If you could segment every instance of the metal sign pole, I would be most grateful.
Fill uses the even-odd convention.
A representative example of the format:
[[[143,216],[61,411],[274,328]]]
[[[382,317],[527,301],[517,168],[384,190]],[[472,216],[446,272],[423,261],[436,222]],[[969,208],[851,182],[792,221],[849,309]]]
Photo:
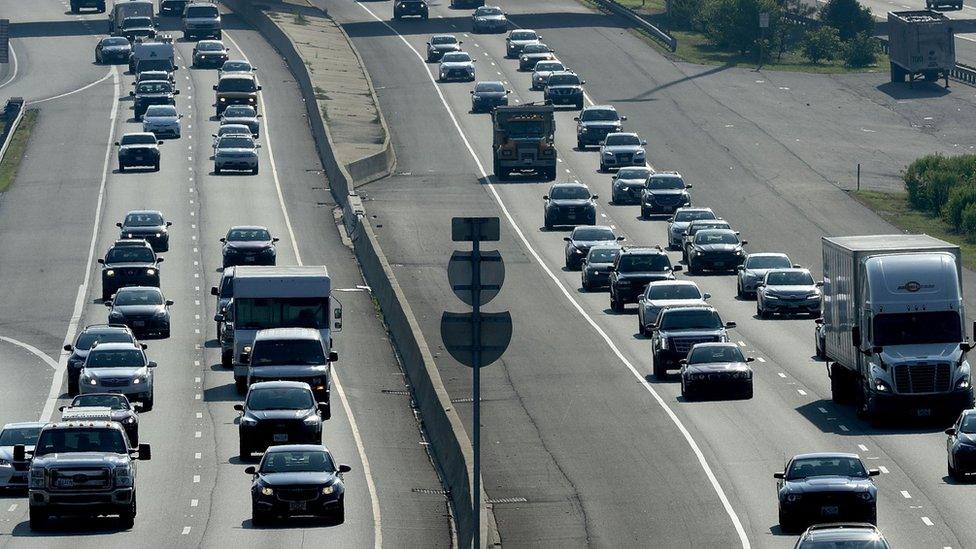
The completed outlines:
[[[481,332],[480,297],[481,289],[480,244],[481,230],[475,232],[472,242],[472,283],[473,309],[472,313],[473,325],[473,365],[472,369],[473,417],[473,501],[474,527],[473,549],[480,549],[480,488],[480,381],[481,359]]]

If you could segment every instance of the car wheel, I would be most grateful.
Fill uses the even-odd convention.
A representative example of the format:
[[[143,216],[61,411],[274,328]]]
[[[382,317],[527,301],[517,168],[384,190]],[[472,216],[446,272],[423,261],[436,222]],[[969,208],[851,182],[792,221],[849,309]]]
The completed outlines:
[[[170,338],[171,331],[167,328],[163,333],[162,331],[162,338],[166,339]]]
[[[684,379],[682,377],[681,384],[681,397],[687,401],[691,401],[692,400],[691,395],[691,393],[687,390]]]
[[[30,506],[29,509],[29,525],[32,530],[42,530],[47,526],[49,517],[47,511],[38,507]]]
[[[160,163],[158,160],[154,165],[152,170],[157,172],[160,171]]]
[[[584,292],[588,292],[592,290],[591,286],[588,282],[584,276],[581,281],[581,287],[583,291]]]
[[[239,443],[239,457],[241,461],[246,461],[250,460],[252,455],[253,451],[251,447],[243,437],[241,437]]]
[[[619,299],[611,292],[610,303],[612,311],[617,312],[622,312],[625,307],[624,303]]]
[[[252,517],[251,521],[253,526],[263,526],[269,523],[270,516],[265,512],[259,510],[254,502],[252,500]]]
[[[225,351],[221,353],[221,365],[224,367],[229,367],[233,366],[232,356],[234,352],[230,351]]]
[[[760,319],[768,319],[768,312],[757,303],[757,307],[756,311],[757,315]]]
[[[259,172],[259,168],[260,167],[256,166],[251,170],[251,174],[253,175],[257,175]]]
[[[642,207],[641,210],[640,215],[641,219],[648,219],[649,215],[649,213],[646,209]]]
[[[544,215],[544,227],[546,231],[552,230],[553,226],[548,215]]]
[[[576,104],[576,109],[580,110],[582,109],[584,105],[583,100],[579,100]]]
[[[660,381],[665,379],[667,372],[667,370],[662,360],[659,360],[659,356],[655,354],[652,359],[653,361],[653,374],[656,380]]]
[[[332,517],[335,524],[343,524],[345,519],[344,518],[344,501],[340,501],[339,506],[334,512],[333,517]]]
[[[779,523],[781,531],[786,532],[792,532],[796,530],[796,522],[781,511],[779,513]]]
[[[119,517],[121,525],[124,529],[129,529],[133,528],[135,519],[137,512],[137,506],[135,493],[133,493],[131,504],[120,512]]]
[[[818,359],[825,359],[823,348],[822,347],[820,337],[815,330],[815,357]]]
[[[77,380],[73,381],[69,379],[68,384],[68,396],[73,397],[79,395],[79,383]]]
[[[582,150],[586,149],[584,143],[580,140],[578,138],[577,145],[577,149]]]
[[[247,390],[247,382],[246,378],[240,377],[235,377],[235,387],[239,395],[244,395]]]
[[[962,480],[956,468],[953,467],[951,463],[947,459],[947,468],[948,476],[953,480],[959,482]]]
[[[120,160],[119,165],[119,171],[120,173],[124,173],[125,171],[125,166]]]
[[[150,392],[149,396],[146,398],[142,404],[142,411],[147,412],[152,410],[154,405],[154,393]]]
[[[740,281],[738,284],[737,282],[737,295],[740,299],[744,299],[745,295]]]
[[[753,395],[753,386],[751,382],[750,384],[747,388],[743,389],[741,396],[742,399],[752,399]]]
[[[215,175],[217,175],[221,174],[221,168],[217,165],[214,166],[214,171]]]

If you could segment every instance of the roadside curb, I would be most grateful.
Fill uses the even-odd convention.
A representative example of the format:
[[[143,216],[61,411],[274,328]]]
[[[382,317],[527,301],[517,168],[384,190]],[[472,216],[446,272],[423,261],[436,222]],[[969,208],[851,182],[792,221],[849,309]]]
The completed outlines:
[[[309,73],[297,49],[282,29],[256,5],[243,0],[220,0],[253,26],[277,49],[287,63],[299,86],[308,114],[311,131],[334,198],[342,208],[345,227],[353,243],[355,253],[364,277],[380,307],[392,340],[409,379],[413,397],[419,409],[432,456],[445,487],[451,505],[455,543],[458,547],[471,548],[474,517],[472,508],[473,448],[460,417],[451,402],[420,326],[366,217],[356,186],[390,175],[395,163],[387,125],[380,112],[380,118],[386,135],[382,152],[346,166],[336,159],[333,140],[319,110]],[[481,525],[481,548],[499,544],[499,536],[482,490]],[[353,47],[353,51],[362,68],[374,98],[375,92],[358,51]],[[343,37],[352,45],[343,29]]]

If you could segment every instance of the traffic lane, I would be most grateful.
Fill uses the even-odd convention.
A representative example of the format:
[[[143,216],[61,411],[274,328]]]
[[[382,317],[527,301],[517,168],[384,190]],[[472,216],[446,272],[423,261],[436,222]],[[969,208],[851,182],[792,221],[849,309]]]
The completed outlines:
[[[327,265],[337,291],[334,296],[342,302],[346,329],[335,337],[335,347],[340,356],[337,373],[358,425],[358,430],[367,453],[380,506],[384,539],[412,546],[446,547],[451,543],[450,520],[445,514],[446,502],[442,496],[425,496],[414,491],[418,488],[438,489],[440,482],[424,445],[419,444],[421,435],[409,399],[383,391],[401,391],[406,389],[403,373],[390,346],[389,336],[378,317],[369,291],[355,291],[365,284],[352,250],[343,244],[331,208],[335,208],[307,122],[307,111],[287,66],[273,48],[249,46],[261,43],[258,34],[250,29],[237,30],[236,17],[228,16],[224,19],[234,28],[233,37],[260,70],[266,103],[272,115],[263,122],[271,128],[274,139],[277,172],[303,263]],[[365,484],[351,476],[358,490],[365,492]],[[346,458],[352,462],[356,454],[348,453]]]
[[[17,382],[5,383],[0,387],[0,423],[36,421],[41,414],[46,396],[39,390],[49,386],[56,364],[51,357],[58,355],[45,350],[38,349],[29,343],[13,339],[5,335],[0,335],[0,378],[7,380],[21,380]],[[39,388],[35,392],[32,388]]]
[[[525,196],[526,189],[532,187],[532,184],[527,183],[523,183],[518,185],[511,185],[512,188],[518,189],[522,196],[512,201],[520,205],[525,204],[531,204],[531,199]],[[551,246],[546,249],[554,252],[552,259],[554,265],[559,265],[562,261],[562,255],[561,251],[562,245],[557,239]],[[450,86],[445,86],[445,89],[450,89],[449,95],[449,99],[457,101],[459,109],[464,108],[465,102],[464,94]],[[722,459],[721,463],[738,463],[742,460],[740,456],[732,456],[728,459]],[[560,174],[564,177],[572,178],[576,177],[570,168],[563,167],[564,174]],[[523,78],[526,76],[513,73],[508,75],[512,82],[518,82],[518,78]],[[904,539],[908,539],[912,536],[912,532],[900,533],[895,531],[894,535],[902,537]],[[475,142],[475,150],[485,150],[489,143],[479,143]],[[759,423],[750,429],[745,429],[744,432],[748,433],[762,428],[763,423]],[[526,209],[526,215],[533,218],[534,208],[529,205]],[[635,321],[628,319],[622,328],[622,332],[627,332],[626,324],[631,324]],[[573,164],[572,158],[564,157],[565,161],[564,166]],[[491,46],[485,45],[483,41],[477,45],[483,51]],[[573,280],[569,280],[567,284],[574,285],[578,285],[578,277]],[[598,300],[603,302],[601,309],[606,307],[606,299],[605,295]],[[775,454],[780,450],[775,446],[767,449]],[[640,352],[646,357],[647,350],[641,348]],[[481,132],[474,130],[475,135],[481,135],[485,132]],[[746,480],[742,486],[749,486],[750,481]],[[892,523],[896,524],[907,524],[899,520]],[[571,145],[561,147],[561,150],[568,149]],[[790,413],[791,409],[785,409],[783,413]],[[718,432],[725,434],[729,430],[722,430]],[[811,433],[815,434],[817,429],[812,429]],[[486,128],[487,124],[481,124],[482,127]],[[613,223],[612,218],[610,218],[609,223]],[[484,158],[483,163],[489,160]],[[762,474],[762,471],[758,471],[757,474]],[[633,334],[633,326],[630,329]],[[675,391],[675,398],[678,392]],[[625,208],[630,210],[633,208]]]

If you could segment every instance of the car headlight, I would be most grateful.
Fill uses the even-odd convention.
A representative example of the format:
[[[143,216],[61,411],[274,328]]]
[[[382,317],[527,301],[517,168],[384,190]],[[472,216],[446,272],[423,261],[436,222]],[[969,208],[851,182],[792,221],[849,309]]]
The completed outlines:
[[[634,153],[635,158],[636,157],[643,156],[645,155],[645,151],[638,151]]]
[[[963,377],[957,382],[956,387],[958,389],[964,389],[969,388],[971,384],[970,378],[968,375]]]
[[[329,495],[333,493],[335,491],[335,487],[334,485],[330,485],[322,488],[321,492],[325,495]]]
[[[883,392],[885,393],[890,392],[890,388],[886,382],[880,379],[876,378],[874,380],[874,387],[877,392]]]
[[[774,300],[778,300],[779,298],[777,295],[768,293],[763,293],[763,297],[766,299]]]
[[[0,458],[0,467],[9,467],[10,465],[10,461],[5,459]]]
[[[241,421],[241,425],[243,426],[250,427],[257,425],[258,421],[256,419],[249,417],[242,417]]]
[[[528,61],[528,57],[526,56],[522,56],[521,59],[521,61]]]
[[[226,102],[226,98],[220,98],[219,101],[222,102]]]
[[[784,499],[788,502],[796,502],[803,498],[801,494],[796,494],[790,493],[792,494],[787,494]]]
[[[122,487],[128,487],[133,485],[133,480],[132,469],[128,466],[115,467],[115,477],[116,485]]]
[[[608,157],[612,157],[613,155],[614,154],[610,151],[604,151],[603,155]]]
[[[136,418],[131,416],[125,420],[125,423],[130,425],[136,423]]]
[[[871,501],[875,498],[874,497],[872,493],[868,491],[864,491],[862,492],[858,492],[857,496],[859,500],[866,501]]]
[[[29,483],[31,488],[45,488],[45,469],[40,468],[31,467],[29,475]]]
[[[135,385],[144,384],[148,381],[147,380],[146,376],[135,376],[131,382]]]
[[[152,268],[147,268],[146,270],[146,274],[150,276],[152,276],[156,274],[156,269]]]
[[[159,232],[155,233],[155,237],[158,238],[162,236],[162,233],[157,233]]]
[[[741,256],[743,255],[743,251],[740,249],[741,250],[737,250],[736,253],[737,256]]]
[[[704,252],[700,250],[696,250],[695,252],[695,256],[700,256],[704,255]]]
[[[111,277],[115,275],[115,274],[114,270],[110,269],[109,269],[105,271],[105,275],[109,277]]]
[[[321,418],[317,415],[313,414],[308,416],[304,419],[304,424],[307,425],[313,425],[321,423]]]
[[[95,378],[86,378],[87,383],[92,386],[97,385],[97,379]]]
[[[270,487],[265,486],[261,488],[261,493],[266,496],[270,496],[274,494],[274,490]]]

